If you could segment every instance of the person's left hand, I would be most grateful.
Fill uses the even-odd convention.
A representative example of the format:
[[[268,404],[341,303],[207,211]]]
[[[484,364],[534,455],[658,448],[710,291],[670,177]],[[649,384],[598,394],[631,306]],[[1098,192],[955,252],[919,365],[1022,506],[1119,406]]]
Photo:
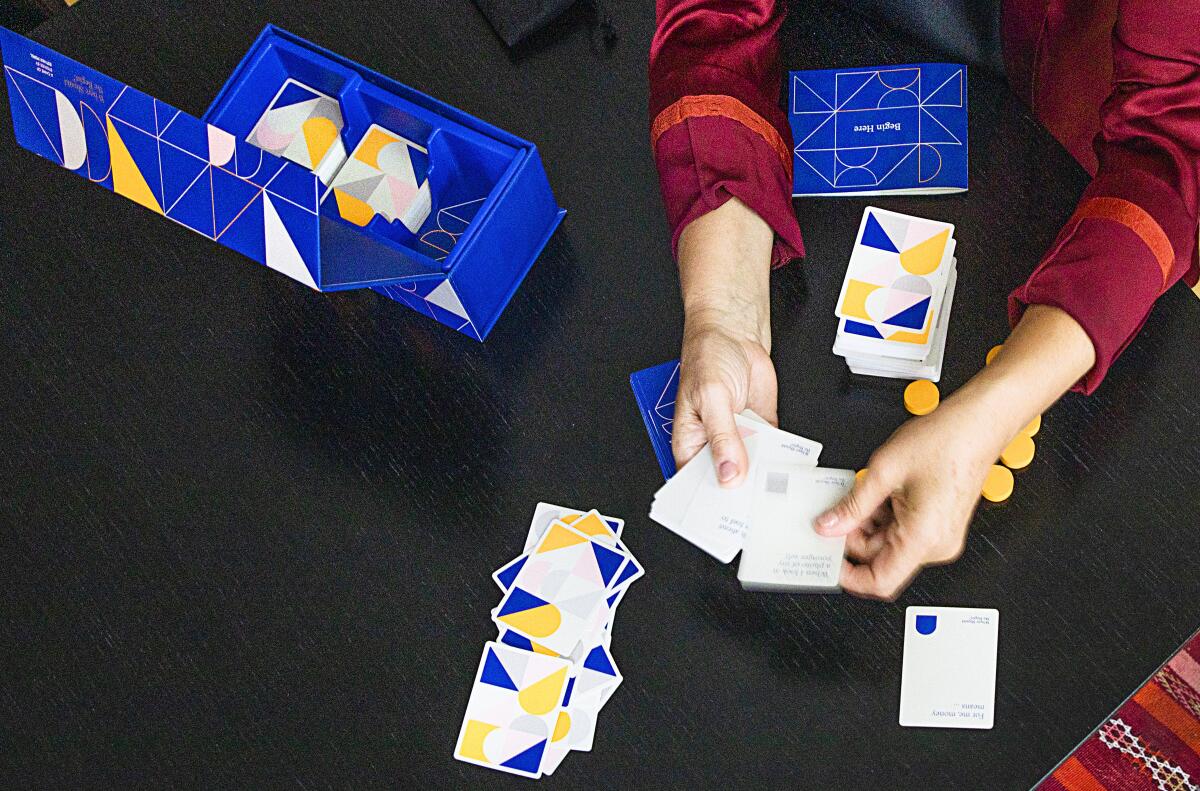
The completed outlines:
[[[966,402],[945,403],[930,415],[908,420],[872,455],[866,471],[849,495],[815,521],[814,528],[820,535],[847,537],[841,580],[843,588],[854,595],[889,600],[895,599],[924,566],[954,562],[964,549],[968,525],[987,473],[1003,446],[994,425]]]

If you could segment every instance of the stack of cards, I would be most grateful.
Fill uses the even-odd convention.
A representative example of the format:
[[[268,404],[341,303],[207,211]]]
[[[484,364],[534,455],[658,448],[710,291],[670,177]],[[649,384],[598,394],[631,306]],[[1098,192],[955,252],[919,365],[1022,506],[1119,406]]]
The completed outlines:
[[[504,597],[491,615],[499,631],[497,639],[485,644],[454,754],[461,761],[532,778],[553,773],[570,750],[589,751],[592,746],[598,714],[622,680],[610,651],[611,629],[617,607],[630,585],[644,572],[620,539],[624,524],[621,519],[539,503],[521,555],[492,574]]]
[[[840,321],[833,352],[846,358],[852,373],[892,378],[940,380],[956,278],[954,225],[867,207],[864,213],[835,312]]]
[[[271,153],[293,161],[316,173],[323,183],[328,184],[346,161],[346,151],[340,136],[344,125],[340,105],[338,100],[288,77],[250,133],[249,142]]]
[[[400,221],[411,233],[416,233],[428,218],[432,206],[428,176],[429,162],[427,149],[376,124],[372,124],[331,184],[340,216],[356,225],[365,226],[377,213],[390,221]]]
[[[249,142],[273,154],[284,157],[313,171],[329,188],[321,198],[324,202],[332,194],[338,216],[358,226],[365,226],[378,214],[390,222],[399,222],[412,233],[418,233],[432,211],[432,200],[428,178],[429,160],[426,148],[376,124],[369,126],[348,158],[342,136],[345,127],[339,100],[288,77],[251,131]]]
[[[743,552],[739,576],[744,588],[764,590],[837,590],[845,539],[828,539],[817,535],[812,527],[812,518],[834,503],[853,485],[853,472],[816,468],[822,444],[775,428],[750,411],[734,416],[750,461],[746,482],[736,489],[719,486],[710,448],[706,446],[656,493],[649,517],[725,564]]]

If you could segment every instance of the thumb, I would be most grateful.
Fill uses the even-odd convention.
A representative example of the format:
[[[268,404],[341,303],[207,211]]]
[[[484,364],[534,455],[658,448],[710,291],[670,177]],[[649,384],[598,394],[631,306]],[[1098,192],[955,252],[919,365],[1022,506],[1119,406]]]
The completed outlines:
[[[748,456],[734,418],[731,404],[726,399],[706,399],[701,417],[708,439],[718,482],[724,487],[735,488],[743,482],[749,466]]]
[[[868,466],[867,471],[861,478],[857,479],[853,488],[840,502],[817,517],[814,521],[814,529],[819,535],[835,537],[848,534],[865,522],[891,495],[893,489],[884,476]]]

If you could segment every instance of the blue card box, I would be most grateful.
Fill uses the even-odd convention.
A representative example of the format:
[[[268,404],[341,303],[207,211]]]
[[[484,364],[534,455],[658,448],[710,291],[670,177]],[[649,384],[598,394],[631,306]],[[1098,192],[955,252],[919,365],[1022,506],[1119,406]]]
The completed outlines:
[[[319,291],[371,288],[480,341],[484,339],[564,215],[554,200],[535,145],[277,28],[265,28],[201,120],[1,27],[0,41],[16,139],[25,148]],[[250,131],[289,77],[338,99],[344,121],[341,138],[349,152],[373,123],[426,147],[432,209],[416,233],[379,215],[360,228],[329,209],[325,187],[310,170],[247,143]]]

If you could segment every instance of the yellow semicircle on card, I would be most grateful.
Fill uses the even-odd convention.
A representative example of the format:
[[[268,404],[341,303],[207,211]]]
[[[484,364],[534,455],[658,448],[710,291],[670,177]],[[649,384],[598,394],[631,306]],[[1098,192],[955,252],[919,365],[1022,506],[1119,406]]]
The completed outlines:
[[[586,542],[586,538],[557,524],[552,523],[546,536],[537,551],[543,553]]]
[[[302,127],[302,132],[307,146],[310,159],[314,167],[320,164],[338,136],[338,131],[332,120],[317,115],[305,121]]]
[[[563,667],[531,685],[518,693],[518,700],[523,709],[531,714],[542,715],[549,713],[557,707],[561,698],[563,686],[566,680],[567,668]]]
[[[551,739],[554,742],[561,741],[569,733],[571,721],[570,717],[566,711],[560,711],[555,726]]]
[[[366,226],[375,213],[369,204],[339,189],[335,189],[334,192],[340,216],[350,222],[358,226]]]
[[[903,268],[910,273],[920,275],[926,275],[935,271],[941,263],[947,242],[949,238],[949,230],[947,229],[924,241],[900,253],[900,261]]]
[[[869,295],[881,288],[881,286],[852,278],[847,284],[841,312],[848,318],[855,318],[869,321],[873,320],[867,311],[866,302]]]
[[[497,617],[499,620],[527,636],[540,638],[552,635],[561,625],[561,614],[556,606],[552,604],[546,604]]]
[[[483,750],[484,741],[489,734],[496,730],[499,726],[477,720],[468,720],[459,748],[459,755],[464,758],[481,761],[487,763],[489,760]]]

